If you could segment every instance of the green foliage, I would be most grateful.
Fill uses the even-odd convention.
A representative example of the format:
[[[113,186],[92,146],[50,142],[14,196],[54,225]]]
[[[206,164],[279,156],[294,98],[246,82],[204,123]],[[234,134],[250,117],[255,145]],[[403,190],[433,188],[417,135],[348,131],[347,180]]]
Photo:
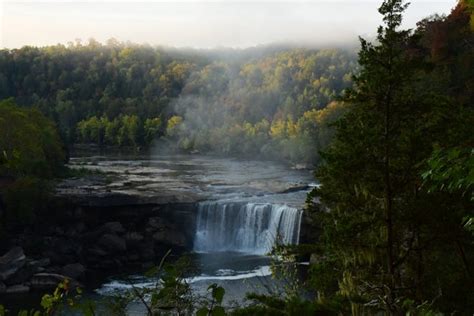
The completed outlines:
[[[211,284],[208,289],[211,293],[212,299],[208,306],[204,306],[197,310],[196,316],[223,316],[227,315],[225,309],[221,306],[225,293],[224,288],[219,286],[216,284]]]
[[[437,190],[451,192],[461,191],[462,194],[466,194],[474,200],[474,148],[463,148],[455,147],[443,150],[439,148],[435,149],[431,156],[427,161],[428,166],[428,170],[423,173],[422,176],[430,191],[435,191]]]
[[[250,315],[267,316],[279,315],[284,316],[309,315],[322,316],[339,315],[343,312],[348,312],[343,310],[335,304],[326,304],[308,300],[295,296],[283,299],[274,296],[250,294],[246,297],[253,302],[248,306],[239,308],[232,311],[229,315],[238,316]]]
[[[144,128],[144,139],[146,144],[151,144],[154,140],[158,139],[160,135],[162,132],[163,126],[162,122],[160,118],[149,118],[144,121],[143,130]]]
[[[65,156],[59,136],[53,123],[49,120],[35,108],[27,109],[16,106],[13,101],[10,99],[0,102],[0,138],[0,172],[2,175],[21,176],[28,175],[42,177],[49,177],[58,173],[61,169],[65,161]]]
[[[162,259],[159,265],[154,267],[147,272],[146,276],[152,278],[157,278],[158,281],[152,287],[146,288],[136,288],[131,281],[132,288],[128,293],[115,296],[112,302],[109,302],[109,308],[119,314],[124,312],[131,301],[140,301],[147,310],[147,315],[189,315],[195,312],[199,315],[203,315],[222,316],[226,314],[222,304],[225,292],[223,288],[214,284],[208,287],[212,298],[204,297],[197,297],[192,293],[190,285],[187,282],[185,276],[189,273],[190,265],[190,259],[184,256],[172,263],[167,263],[166,260],[170,253],[169,250]]]
[[[177,136],[179,126],[182,124],[183,120],[184,119],[180,116],[175,116],[177,115],[173,116],[167,121],[166,134],[171,137],[174,137],[176,134]]]
[[[81,311],[83,316],[89,316],[94,315],[94,311],[95,307],[89,302],[83,302],[80,306],[76,302],[81,299],[82,290],[79,288],[71,288],[69,279],[65,278],[62,282],[58,284],[53,294],[45,294],[42,298],[41,302],[41,306],[44,310],[44,315],[52,315],[60,313],[63,309],[68,308],[76,308]],[[71,295],[75,295],[72,298]]]
[[[41,48],[25,47],[18,50],[0,50],[0,99],[11,97],[18,103],[25,106],[37,106],[41,112],[55,120],[67,145],[81,142],[121,146],[146,147],[161,136],[168,136],[178,149],[219,152],[223,154],[258,155],[296,161],[313,162],[317,160],[318,140],[322,135],[310,135],[311,127],[273,139],[268,126],[281,121],[293,126],[308,112],[324,108],[344,89],[351,85],[351,75],[356,65],[353,53],[342,50],[316,50],[270,47],[234,52],[235,57],[223,59],[219,52],[203,52],[154,48],[110,41],[105,46],[92,40],[87,44],[58,45]],[[181,128],[176,129],[173,120],[182,117]],[[321,141],[325,144],[331,136],[325,135]]]
[[[274,159],[278,158],[294,162],[317,163],[319,159],[318,150],[323,149],[332,137],[332,129],[329,124],[342,113],[343,104],[332,102],[332,99],[352,84],[350,77],[355,65],[352,54],[341,50],[326,50],[314,51],[302,49],[296,49],[276,53],[234,64],[229,63],[215,62],[192,74],[176,103],[176,110],[184,119],[178,132],[173,131],[173,138],[178,137],[178,145],[185,149],[195,149],[203,152],[212,151],[222,154],[249,156],[257,155]]]
[[[161,122],[159,118],[151,119],[147,119],[143,124],[136,115],[120,115],[111,121],[106,117],[97,118],[96,115],[86,120],[79,121],[77,131],[79,141],[85,143],[94,143],[100,146],[105,145],[128,146],[137,148],[139,145],[144,143],[143,136],[146,140],[146,144],[149,144],[159,133],[160,122]]]
[[[135,115],[142,119],[158,117],[164,111],[170,100],[178,95],[190,73],[197,67],[206,61],[206,57],[186,52],[171,52],[142,45],[127,45],[113,40],[104,46],[92,40],[86,45],[81,44],[59,45],[42,48],[24,47],[18,50],[0,50],[0,77],[3,83],[0,87],[0,99],[14,97],[18,103],[26,105],[37,105],[43,113],[55,118],[66,141],[72,144],[76,139],[76,123],[94,116],[99,117],[106,116],[112,120],[120,115]]]
[[[19,316],[44,316],[57,315],[66,310],[69,311],[77,310],[81,315],[88,316],[94,316],[96,307],[94,303],[87,301],[79,303],[77,302],[81,300],[82,290],[79,288],[71,288],[70,282],[67,278],[60,282],[57,286],[53,293],[44,295],[41,300],[41,310],[37,310],[33,309],[29,310],[21,310],[16,314]],[[10,315],[3,305],[0,305],[0,316]]]
[[[190,312],[192,308],[191,290],[189,285],[185,280],[184,276],[189,268],[189,258],[183,257],[173,264],[165,264],[162,272],[160,276],[160,283],[161,287],[159,291],[151,293],[151,310],[162,310],[167,311],[172,310],[176,311],[178,315],[183,315]]]
[[[403,11],[407,7],[400,0],[386,0],[378,10],[384,15],[384,25],[379,28],[376,44],[362,40],[359,56],[360,72],[355,78],[355,87],[344,95],[347,112],[336,124],[336,138],[322,155],[325,162],[316,173],[316,177],[321,183],[321,187],[315,189],[308,199],[318,233],[316,245],[320,247],[311,268],[311,283],[318,296],[330,301],[341,295],[348,301],[353,315],[383,312],[390,314],[436,314],[430,310],[466,313],[473,308],[471,297],[474,291],[470,266],[474,256],[472,236],[468,231],[473,208],[471,175],[473,114],[469,87],[474,74],[465,72],[462,66],[472,63],[468,48],[457,46],[458,50],[449,50],[443,41],[449,42],[463,33],[463,39],[472,44],[473,37],[466,26],[469,20],[459,7],[445,20],[421,23],[415,33],[399,30]],[[425,302],[430,302],[427,310]]]
[[[64,169],[65,155],[60,138],[53,123],[35,108],[24,108],[16,106],[11,99],[0,102],[0,156],[0,176],[10,179],[12,183],[1,187],[0,196],[7,207],[1,218],[2,228],[7,230],[20,228],[33,223],[47,206],[49,199],[49,184],[47,179],[60,175]]]

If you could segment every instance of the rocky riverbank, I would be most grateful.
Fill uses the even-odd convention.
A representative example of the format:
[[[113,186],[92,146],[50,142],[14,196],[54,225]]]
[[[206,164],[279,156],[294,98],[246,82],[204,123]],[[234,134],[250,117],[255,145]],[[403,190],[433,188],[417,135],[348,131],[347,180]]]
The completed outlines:
[[[199,157],[170,157],[151,160],[123,160],[98,157],[72,160],[72,167],[89,169],[85,175],[60,181],[56,186],[55,193],[47,212],[38,215],[34,224],[23,230],[10,233],[0,241],[0,293],[19,293],[56,286],[58,279],[68,277],[87,286],[88,281],[95,276],[107,277],[113,274],[142,271],[158,262],[170,248],[175,255],[192,249],[195,233],[197,204],[203,200],[242,197],[281,196],[280,200],[274,203],[295,203],[294,208],[305,198],[296,197],[295,201],[286,200],[298,192],[303,192],[308,189],[306,171],[288,171],[285,167],[257,162],[236,161]],[[302,235],[305,235],[305,220],[303,220]],[[41,278],[43,287],[38,285]]]
[[[107,275],[133,269],[140,270],[148,268],[161,259],[164,253],[170,249],[176,254],[191,249],[194,237],[195,217],[194,211],[196,207],[195,202],[181,203],[172,203],[164,199],[159,203],[152,203],[148,200],[142,200],[135,196],[120,195],[109,193],[113,196],[91,194],[87,200],[77,196],[60,196],[53,207],[63,209],[51,211],[58,216],[48,216],[30,230],[14,235],[3,241],[3,255],[0,259],[0,294],[10,294],[23,293],[32,290],[54,288],[60,280],[67,277],[77,283],[86,280],[88,275]]]

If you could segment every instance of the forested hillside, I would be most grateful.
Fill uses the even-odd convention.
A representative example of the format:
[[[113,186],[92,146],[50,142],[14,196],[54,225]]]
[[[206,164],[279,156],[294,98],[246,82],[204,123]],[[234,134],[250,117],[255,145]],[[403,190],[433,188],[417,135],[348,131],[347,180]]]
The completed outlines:
[[[213,152],[238,155],[258,155],[295,161],[316,162],[318,149],[328,142],[331,133],[326,124],[340,112],[342,105],[330,102],[351,84],[351,75],[356,66],[355,54],[342,50],[287,49],[279,47],[237,51],[232,54],[212,51],[173,50],[121,43],[110,39],[106,46],[92,40],[86,46],[79,43],[40,48],[29,47],[0,51],[0,98],[13,97],[18,105],[35,106],[57,123],[64,141],[69,145],[80,142],[139,148],[147,147],[160,138],[171,148],[189,151]]]
[[[150,47],[119,43],[112,40],[105,46],[92,40],[86,46],[78,42],[67,47],[61,45],[41,48],[29,47],[13,50],[3,50],[0,54],[0,98],[14,97],[18,104],[26,106],[35,106],[58,123],[61,132],[66,142],[70,144],[78,140],[76,126],[79,121],[95,116],[105,116],[111,119],[125,115],[134,115],[143,119],[164,116],[170,99],[178,96],[191,72],[206,62],[200,57],[193,57],[177,52],[172,54]]]
[[[311,208],[319,235],[313,245],[312,286],[322,300],[336,302],[346,301],[347,312],[352,311],[352,315],[366,315],[382,311],[389,315],[411,314],[416,315],[470,315],[474,309],[473,259],[474,143],[474,88],[474,26],[473,6],[461,0],[448,17],[433,16],[420,22],[414,32],[402,30],[400,25],[406,5],[396,0],[384,2],[379,10],[384,16],[384,25],[379,30],[376,44],[362,40],[359,61],[361,70],[355,79],[354,89],[348,90],[343,99],[347,106],[347,114],[337,123],[335,140],[323,154],[325,164],[315,172],[322,185],[313,191]]]
[[[54,287],[67,265],[82,263],[108,274],[113,266],[126,273],[126,264],[141,269],[154,265],[158,254],[164,254],[151,274],[156,285],[149,289],[136,274],[125,283],[132,288],[117,300],[113,315],[122,314],[140,299],[149,314],[170,313],[206,315],[472,315],[474,306],[474,3],[470,0],[460,0],[448,16],[433,15],[419,22],[414,30],[402,29],[407,4],[401,0],[384,0],[378,10],[383,18],[375,39],[362,39],[358,57],[351,50],[268,47],[232,51],[176,50],[109,41],[106,45],[95,42],[0,51],[0,240],[9,246],[24,243],[39,258],[53,261]],[[239,276],[257,274],[265,267],[278,281],[267,286],[263,278],[256,282],[269,292],[248,293],[244,304],[224,305],[225,289],[216,283],[203,289],[211,298],[192,299],[192,286],[180,260],[163,265],[171,251],[160,247],[201,252],[201,248],[188,248],[205,235],[205,249],[214,249],[215,244],[230,243],[232,247],[210,253],[214,265],[220,251],[230,262],[252,240],[252,252],[242,252],[247,262],[271,233],[266,227],[274,228],[270,265],[231,275],[219,265],[216,275],[242,287]],[[66,148],[82,142],[159,153],[164,150],[268,158],[315,165],[314,179],[305,170],[273,169],[269,162],[257,162],[264,175],[249,176],[255,169],[228,164],[237,175],[215,172],[225,165],[194,157],[195,165],[174,156],[155,161],[121,160],[115,165],[105,160],[103,170],[125,170],[111,178],[93,169],[103,157],[82,161],[89,169],[66,169]],[[45,269],[35,260],[27,262],[23,250],[1,257],[0,293],[17,294],[31,290],[21,285]],[[62,307],[75,305],[67,280],[52,295],[43,296],[44,315],[53,315]],[[296,234],[294,243],[280,244],[279,224],[285,222]],[[49,190],[54,178],[81,174],[62,186],[70,196]],[[279,182],[290,170],[308,177],[283,188]],[[83,302],[84,315],[96,314],[93,305]],[[199,268],[204,280],[212,280],[201,261]],[[293,207],[291,193],[307,202]],[[243,239],[242,248],[233,246],[234,239]],[[140,287],[135,287],[130,279],[139,280]],[[193,232],[184,235],[184,225]],[[57,209],[49,202],[58,199]],[[203,221],[196,228],[188,224]],[[0,316],[6,313],[0,304]]]

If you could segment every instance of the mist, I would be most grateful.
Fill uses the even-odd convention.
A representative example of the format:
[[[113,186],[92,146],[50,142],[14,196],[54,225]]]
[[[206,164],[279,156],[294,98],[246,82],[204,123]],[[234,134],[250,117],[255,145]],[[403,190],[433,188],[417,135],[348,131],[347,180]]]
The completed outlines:
[[[164,149],[168,151],[172,148],[179,151],[209,153],[228,156],[238,156],[248,158],[259,158],[297,162],[314,163],[319,159],[317,149],[322,149],[329,141],[332,133],[329,127],[330,121],[341,113],[341,106],[331,101],[345,89],[351,85],[351,75],[356,69],[356,49],[313,49],[278,46],[233,51],[230,55],[222,51],[209,64],[192,72],[187,79],[179,96],[170,102],[166,134],[155,145],[153,153],[159,153]]]
[[[1,19],[0,46],[8,48],[18,48],[25,45],[42,46],[60,43],[65,44],[76,39],[86,40],[90,38],[103,42],[112,37],[122,41],[179,47],[206,48],[225,47],[242,48],[271,43],[290,43],[309,46],[320,45],[334,46],[354,42],[358,35],[371,36],[381,21],[377,9],[381,1],[260,1],[256,2],[246,1],[179,1],[175,2],[157,1],[134,2],[130,1],[10,1],[1,2],[0,15]],[[428,1],[413,1],[406,14],[404,27],[414,28],[417,21],[435,12],[442,14],[449,13],[456,0]]]

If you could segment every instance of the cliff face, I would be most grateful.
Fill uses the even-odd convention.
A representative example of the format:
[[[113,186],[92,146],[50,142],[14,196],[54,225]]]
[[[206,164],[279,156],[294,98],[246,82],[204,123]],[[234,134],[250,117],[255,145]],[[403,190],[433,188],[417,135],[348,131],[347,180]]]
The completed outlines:
[[[0,273],[6,274],[0,281],[0,293],[26,292],[30,289],[56,287],[58,275],[82,281],[93,275],[105,276],[129,270],[141,270],[149,268],[161,260],[162,256],[170,249],[174,255],[192,249],[194,235],[196,202],[180,202],[177,197],[152,201],[135,196],[120,194],[102,195],[89,194],[87,199],[77,195],[59,195],[51,206],[48,216],[41,219],[33,228],[10,237],[2,243],[2,254],[6,255],[0,268]],[[12,250],[22,254],[21,265],[9,254]],[[42,281],[40,287],[35,283],[40,276]],[[45,278],[52,282],[43,282]]]

